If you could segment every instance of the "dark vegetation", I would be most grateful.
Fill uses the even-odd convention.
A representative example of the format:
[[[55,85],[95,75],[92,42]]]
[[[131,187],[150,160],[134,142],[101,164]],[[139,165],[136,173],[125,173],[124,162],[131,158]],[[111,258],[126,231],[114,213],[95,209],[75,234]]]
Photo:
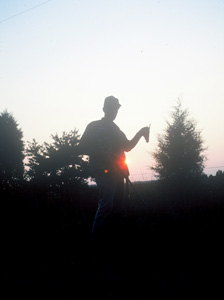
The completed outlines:
[[[125,212],[118,218],[111,221],[112,225],[98,253],[91,246],[91,228],[97,206],[98,192],[95,186],[88,186],[86,182],[88,175],[88,161],[75,157],[72,150],[78,143],[78,131],[73,131],[68,134],[64,133],[62,137],[53,136],[53,143],[40,146],[34,140],[25,151],[30,159],[21,179],[21,166],[18,162],[8,168],[1,155],[1,188],[0,192],[1,206],[1,274],[2,280],[1,299],[14,299],[27,297],[31,299],[86,299],[97,296],[103,299],[149,299],[154,293],[168,295],[178,294],[180,299],[196,290],[202,293],[212,287],[213,294],[222,283],[223,262],[224,206],[224,172],[220,170],[213,176],[171,176],[151,182],[134,183],[135,188],[144,200],[144,204],[134,190],[130,188],[131,193],[125,202]],[[14,147],[14,151],[23,152],[23,144],[18,142],[19,148]],[[12,135],[8,134],[3,143],[9,144]],[[95,259],[100,255],[104,262],[99,265]],[[1,141],[0,148],[2,154],[4,147]],[[20,135],[16,137],[21,141],[22,133],[20,129]],[[11,162],[9,150],[7,158]],[[19,128],[14,121],[14,128]],[[7,118],[13,117],[8,113]],[[15,292],[18,297],[12,296]]]
[[[147,204],[143,204],[133,191],[126,203],[126,211],[120,223],[115,223],[113,230],[108,232],[108,236],[101,251],[105,258],[105,269],[99,269],[94,263],[95,255],[91,247],[91,228],[97,204],[98,193],[95,187],[84,187],[76,198],[72,189],[70,198],[69,193],[56,197],[49,196],[44,191],[26,186],[20,191],[1,193],[1,227],[3,231],[1,238],[1,271],[3,278],[5,295],[10,294],[16,288],[18,295],[31,294],[33,299],[55,299],[82,299],[90,287],[93,293],[98,291],[98,284],[103,284],[102,288],[108,299],[119,299],[123,292],[125,296],[128,292],[135,293],[135,299],[144,299],[157,289],[166,293],[187,292],[191,289],[205,289],[213,284],[222,284],[223,257],[224,211],[223,201],[224,197],[224,174],[220,173],[213,177],[204,178],[195,186],[188,186],[187,190],[177,190],[175,185],[159,181],[135,184],[137,190],[143,197]],[[127,281],[132,281],[134,285],[130,286]],[[120,289],[120,285],[127,290]],[[119,285],[119,291],[115,289]]]

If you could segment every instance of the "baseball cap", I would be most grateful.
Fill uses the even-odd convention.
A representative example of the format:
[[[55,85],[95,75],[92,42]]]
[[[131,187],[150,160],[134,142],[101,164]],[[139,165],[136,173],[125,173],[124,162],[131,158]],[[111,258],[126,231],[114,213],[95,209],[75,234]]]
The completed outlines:
[[[121,105],[120,104],[118,99],[113,96],[109,96],[105,98],[104,103],[104,108],[114,108],[119,109]]]

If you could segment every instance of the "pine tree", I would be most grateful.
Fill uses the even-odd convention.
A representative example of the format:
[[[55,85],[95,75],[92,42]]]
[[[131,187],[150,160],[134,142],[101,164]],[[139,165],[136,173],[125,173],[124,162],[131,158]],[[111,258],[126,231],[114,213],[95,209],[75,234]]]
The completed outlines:
[[[157,177],[161,179],[175,178],[184,179],[197,177],[202,174],[204,166],[205,157],[203,153],[205,149],[203,146],[203,141],[201,136],[201,132],[196,129],[196,121],[190,118],[188,111],[183,109],[180,101],[179,100],[171,115],[172,119],[171,122],[167,122],[167,127],[164,134],[158,136],[158,144],[157,148],[153,154],[155,161],[155,166],[151,168],[157,173]]]
[[[2,189],[14,188],[20,184],[23,179],[24,171],[24,166],[23,162],[24,156],[24,143],[22,139],[23,135],[22,131],[18,126],[18,124],[12,115],[6,111],[0,114],[0,184]]]

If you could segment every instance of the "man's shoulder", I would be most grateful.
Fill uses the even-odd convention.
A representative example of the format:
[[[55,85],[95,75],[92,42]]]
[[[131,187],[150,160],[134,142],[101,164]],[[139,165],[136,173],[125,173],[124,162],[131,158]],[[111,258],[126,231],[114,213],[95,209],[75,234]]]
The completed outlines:
[[[90,122],[87,126],[87,128],[92,129],[94,129],[98,127],[102,126],[102,120],[97,120]]]
[[[113,122],[107,122],[103,119],[99,119],[101,120],[97,120],[90,122],[87,126],[87,130],[93,132],[94,130],[94,132],[99,130],[108,131],[108,133],[110,133],[112,132],[117,134],[121,132],[122,132],[118,126]]]

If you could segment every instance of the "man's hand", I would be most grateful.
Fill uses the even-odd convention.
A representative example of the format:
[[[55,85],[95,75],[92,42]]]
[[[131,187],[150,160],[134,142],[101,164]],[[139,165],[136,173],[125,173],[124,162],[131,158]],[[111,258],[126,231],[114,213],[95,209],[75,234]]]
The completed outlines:
[[[151,127],[146,126],[148,127],[144,127],[140,130],[141,136],[143,136],[148,144],[149,140],[149,128]]]

